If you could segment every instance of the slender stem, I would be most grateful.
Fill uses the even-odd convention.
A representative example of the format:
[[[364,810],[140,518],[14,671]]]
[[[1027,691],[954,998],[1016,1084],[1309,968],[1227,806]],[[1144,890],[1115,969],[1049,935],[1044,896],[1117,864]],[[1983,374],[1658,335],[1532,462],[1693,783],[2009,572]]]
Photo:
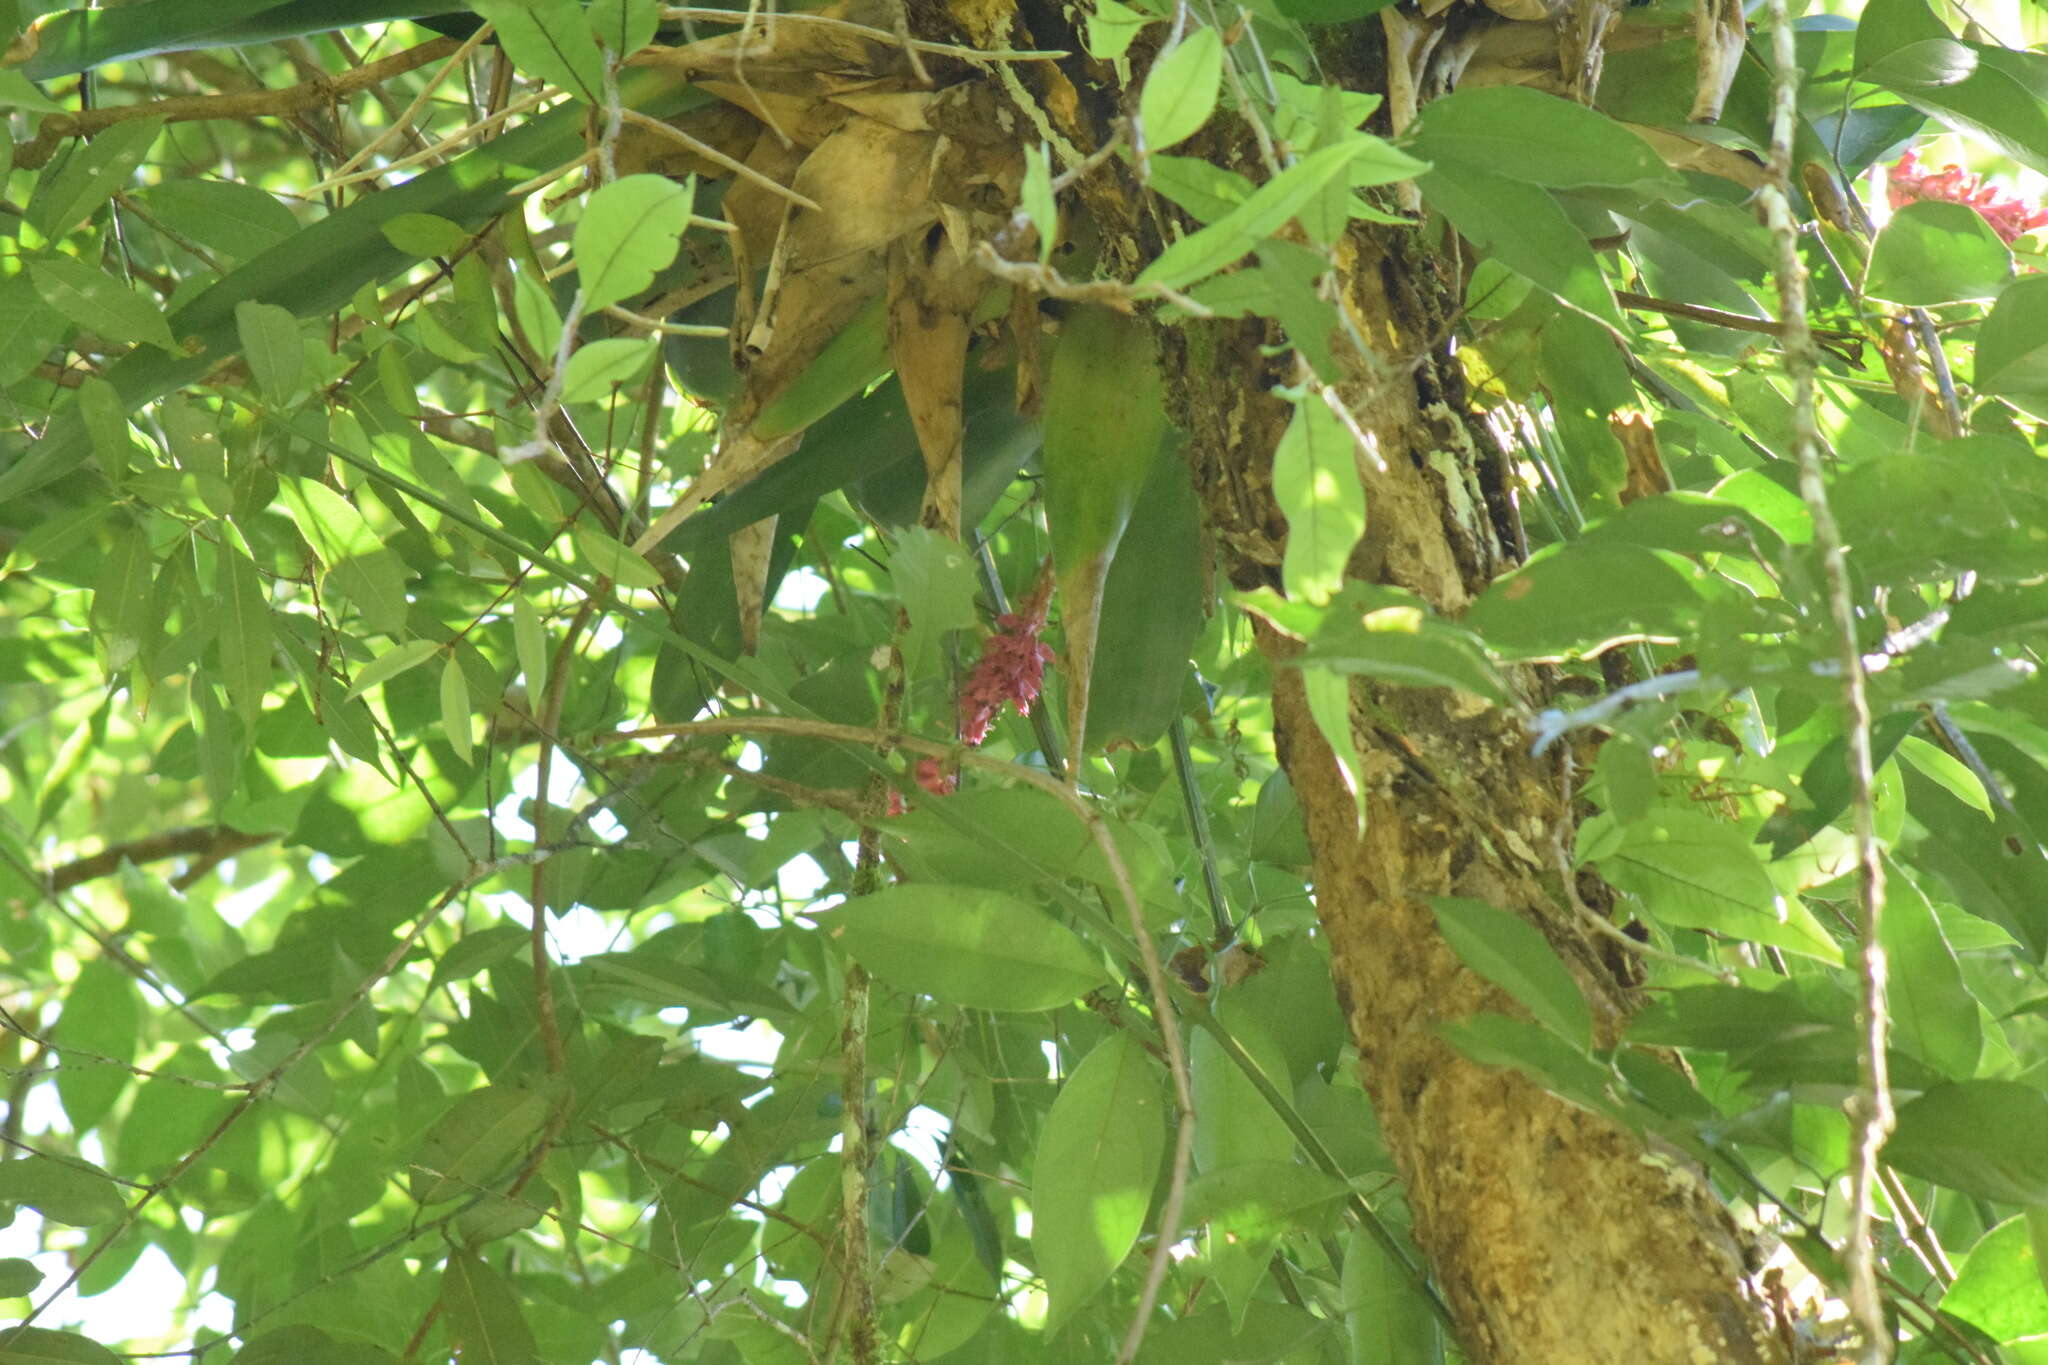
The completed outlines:
[[[1874,825],[1871,717],[1857,632],[1853,591],[1841,532],[1829,503],[1816,420],[1814,343],[1807,325],[1806,278],[1791,203],[1793,137],[1801,76],[1788,0],[1768,0],[1774,70],[1769,178],[1761,199],[1776,244],[1783,350],[1793,389],[1793,444],[1801,494],[1808,506],[1823,567],[1827,611],[1841,677],[1860,910],[1858,930],[1859,1029],[1858,1088],[1847,1104],[1853,1131],[1850,1177],[1850,1221],[1844,1249],[1850,1311],[1862,1336],[1864,1365],[1884,1365],[1893,1358],[1895,1339],[1884,1314],[1873,1235],[1875,1191],[1880,1181],[1879,1156],[1894,1121],[1887,1069],[1886,959],[1880,936],[1885,880]]]
[[[1216,945],[1219,949],[1232,941],[1236,933],[1218,871],[1214,846],[1204,804],[1194,776],[1184,717],[1176,713],[1168,731],[1185,812],[1201,861],[1205,886],[1216,934]]]

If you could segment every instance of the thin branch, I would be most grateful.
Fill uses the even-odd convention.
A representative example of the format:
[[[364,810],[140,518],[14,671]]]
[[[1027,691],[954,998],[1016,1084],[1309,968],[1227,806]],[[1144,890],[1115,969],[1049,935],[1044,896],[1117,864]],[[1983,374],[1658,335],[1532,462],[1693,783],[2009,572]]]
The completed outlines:
[[[15,148],[14,165],[19,169],[42,168],[62,142],[74,137],[89,136],[123,122],[160,117],[171,123],[207,120],[242,120],[271,116],[287,116],[339,101],[340,97],[375,85],[457,51],[459,45],[453,38],[438,38],[356,69],[288,87],[233,94],[177,97],[45,116],[35,138]]]
[[[1843,536],[1830,507],[1817,426],[1815,384],[1816,354],[1806,319],[1806,282],[1791,191],[1793,141],[1801,74],[1788,0],[1768,0],[1773,62],[1772,136],[1766,185],[1760,197],[1778,252],[1777,271],[1785,364],[1793,385],[1793,447],[1801,495],[1808,506],[1823,567],[1826,601],[1841,678],[1860,909],[1858,930],[1859,1026],[1858,1088],[1846,1106],[1853,1129],[1849,1226],[1843,1252],[1851,1313],[1863,1337],[1864,1365],[1887,1365],[1896,1345],[1882,1302],[1874,1237],[1874,1194],[1879,1182],[1879,1155],[1894,1122],[1887,1066],[1886,959],[1880,935],[1885,889],[1881,854],[1874,827],[1874,784],[1870,712]]]
[[[775,16],[774,23],[802,23],[851,33],[912,52],[952,57],[975,64],[1008,61],[1057,60],[1072,55],[1064,50],[984,50],[950,44],[906,38],[892,31],[821,14],[799,13],[782,13]],[[752,21],[748,12],[697,7],[664,7],[662,17],[669,20],[685,20],[744,25]],[[671,62],[661,53],[688,53],[688,48],[651,48],[638,55],[652,64]]]
[[[174,857],[189,856],[217,860],[276,840],[276,834],[251,834],[221,825],[179,827],[109,846],[95,853],[51,869],[43,875],[44,884],[55,893],[116,873],[124,860],[138,865]]]

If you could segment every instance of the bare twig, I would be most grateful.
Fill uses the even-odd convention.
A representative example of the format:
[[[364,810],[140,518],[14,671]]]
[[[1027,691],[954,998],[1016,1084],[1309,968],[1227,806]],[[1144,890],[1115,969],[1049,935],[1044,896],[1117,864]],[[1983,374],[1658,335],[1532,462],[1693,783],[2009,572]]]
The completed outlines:
[[[1886,959],[1880,936],[1885,886],[1879,846],[1875,835],[1871,717],[1843,537],[1829,503],[1816,417],[1815,351],[1806,316],[1806,277],[1792,205],[1793,141],[1801,73],[1787,0],[1768,0],[1774,70],[1771,143],[1767,183],[1760,197],[1778,252],[1779,307],[1786,367],[1793,384],[1793,447],[1802,497],[1808,506],[1823,567],[1827,605],[1841,677],[1860,908],[1858,932],[1859,1026],[1858,1089],[1847,1105],[1853,1130],[1849,1225],[1843,1250],[1851,1314],[1863,1337],[1864,1365],[1884,1365],[1893,1358],[1895,1341],[1884,1313],[1873,1234],[1874,1193],[1879,1181],[1879,1155],[1894,1122],[1887,1067]]]

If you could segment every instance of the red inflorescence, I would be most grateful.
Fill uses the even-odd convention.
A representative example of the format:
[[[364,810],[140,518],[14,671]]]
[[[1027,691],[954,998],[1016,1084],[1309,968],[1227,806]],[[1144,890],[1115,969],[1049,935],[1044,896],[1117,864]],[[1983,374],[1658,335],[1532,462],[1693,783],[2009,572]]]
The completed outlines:
[[[1887,197],[1893,210],[1920,199],[1960,203],[1975,209],[2005,242],[2011,243],[2032,230],[2048,227],[2048,208],[1983,182],[1982,178],[1951,164],[1936,172],[1921,165],[1915,152],[1909,150],[1887,171]]]
[[[1039,640],[1047,620],[1052,584],[1050,573],[1044,573],[1032,591],[1017,603],[1017,610],[997,617],[997,630],[989,638],[959,698],[959,737],[967,746],[980,746],[1004,705],[1013,705],[1021,715],[1027,715],[1042,691],[1045,666],[1054,659],[1053,651]],[[912,771],[918,786],[934,795],[947,795],[957,788],[959,775],[934,758],[920,758]],[[907,808],[900,792],[889,793],[888,814],[897,816]]]
[[[1045,667],[1054,654],[1038,637],[1045,625],[1051,586],[1049,577],[1017,604],[1018,609],[997,618],[997,632],[990,637],[960,696],[960,738],[971,747],[982,743],[1004,704],[1013,704],[1021,715],[1028,715],[1042,688]]]

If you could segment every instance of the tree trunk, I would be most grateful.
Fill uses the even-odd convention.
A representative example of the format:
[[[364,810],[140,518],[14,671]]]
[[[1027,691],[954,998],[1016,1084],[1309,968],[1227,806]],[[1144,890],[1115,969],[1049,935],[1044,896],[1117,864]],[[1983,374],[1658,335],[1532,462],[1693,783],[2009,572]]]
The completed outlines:
[[[1302,806],[1313,856],[1318,913],[1333,950],[1334,986],[1361,1056],[1362,1078],[1406,1187],[1416,1234],[1469,1359],[1491,1365],[1696,1365],[1780,1362],[1790,1357],[1746,1282],[1744,1238],[1699,1176],[1608,1121],[1558,1099],[1519,1076],[1468,1062],[1437,1035],[1438,1023],[1519,1007],[1465,967],[1439,935],[1426,897],[1451,894],[1480,899],[1536,922],[1581,980],[1600,1044],[1612,1044],[1633,1007],[1621,968],[1564,909],[1559,850],[1570,846],[1572,822],[1557,761],[1536,758],[1514,718],[1446,692],[1353,684],[1351,722],[1366,785],[1365,819],[1312,715],[1285,641],[1268,632],[1279,752]],[[1519,536],[1503,458],[1472,415],[1450,338],[1444,268],[1411,231],[1355,224],[1336,250],[1344,307],[1378,356],[1356,367],[1341,391],[1377,444],[1384,470],[1359,457],[1369,526],[1348,567],[1355,578],[1409,589],[1451,616],[1515,557]],[[1237,586],[1277,585],[1287,526],[1271,490],[1272,453],[1292,409],[1269,390],[1298,380],[1279,337],[1258,321],[1163,324],[1157,333],[1209,532]],[[1115,110],[1136,105],[1108,64],[1089,60],[1066,10],[1048,0],[1015,0],[1014,15],[1034,45],[1075,55],[1019,69],[1054,129],[1085,151],[1102,143]],[[1114,158],[1080,180],[1079,193],[1101,248],[1100,273],[1128,279],[1163,246],[1162,212]],[[1379,24],[1320,29],[1324,71],[1349,89],[1384,89]],[[1266,178],[1249,135],[1222,118],[1176,150]],[[940,24],[982,41],[1016,37],[1008,11],[954,0]]]
[[[1509,1072],[1475,1065],[1440,1039],[1435,1026],[1482,1011],[1519,1012],[1503,993],[1467,969],[1440,936],[1426,897],[1458,894],[1513,911],[1537,924],[1573,970],[1593,1010],[1598,1043],[1611,1045],[1634,1005],[1611,948],[1571,918],[1561,870],[1573,831],[1558,757],[1537,758],[1515,718],[1442,689],[1404,689],[1353,681],[1351,723],[1366,794],[1362,835],[1357,802],[1313,716],[1286,640],[1265,630],[1261,642],[1273,664],[1278,752],[1301,803],[1313,856],[1318,915],[1332,945],[1335,989],[1361,1057],[1361,1074],[1406,1187],[1416,1234],[1471,1360],[1520,1364],[1782,1362],[1788,1355],[1746,1282],[1745,1246],[1729,1215],[1690,1166],[1651,1152],[1636,1137]],[[1341,251],[1345,297],[1361,334],[1383,344],[1382,375],[1356,374],[1346,391],[1387,467],[1359,458],[1369,526],[1349,565],[1353,577],[1411,590],[1452,616],[1510,559],[1516,535],[1499,454],[1470,416],[1456,360],[1448,354],[1436,268],[1407,242],[1357,224]],[[1238,587],[1275,583],[1286,526],[1271,493],[1272,454],[1290,409],[1265,391],[1292,378],[1259,352],[1259,324],[1163,328],[1170,375],[1232,377],[1236,383],[1188,382],[1177,398],[1209,524]]]

